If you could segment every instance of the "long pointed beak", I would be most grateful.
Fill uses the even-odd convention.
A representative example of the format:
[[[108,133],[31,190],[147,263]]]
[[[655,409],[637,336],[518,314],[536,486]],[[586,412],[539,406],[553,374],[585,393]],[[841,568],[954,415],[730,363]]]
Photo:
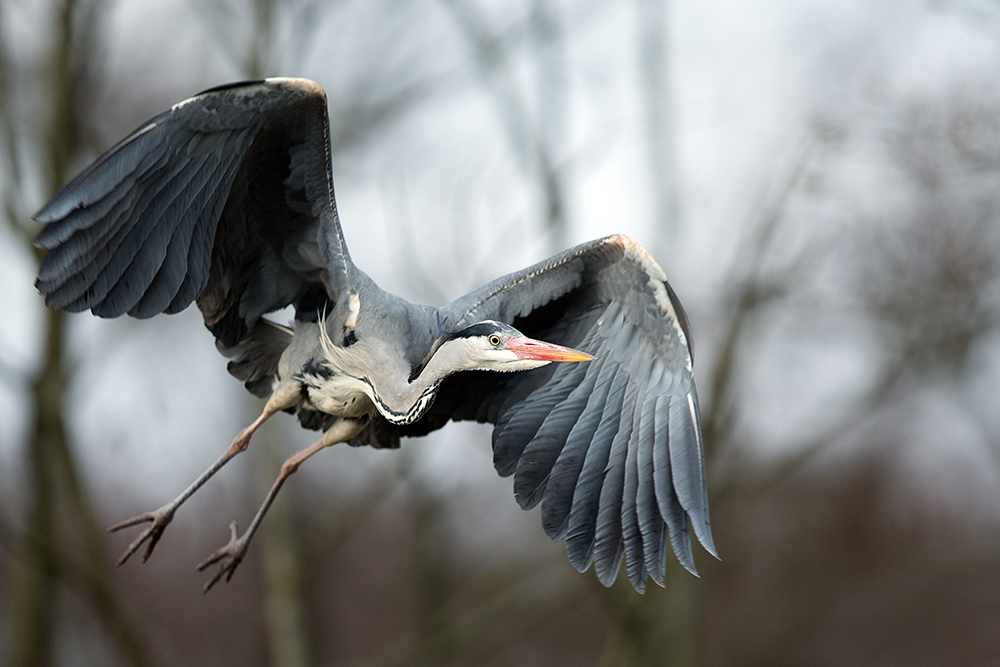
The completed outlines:
[[[594,356],[581,351],[525,337],[507,341],[505,348],[515,353],[519,359],[555,362],[577,362],[594,360]]]

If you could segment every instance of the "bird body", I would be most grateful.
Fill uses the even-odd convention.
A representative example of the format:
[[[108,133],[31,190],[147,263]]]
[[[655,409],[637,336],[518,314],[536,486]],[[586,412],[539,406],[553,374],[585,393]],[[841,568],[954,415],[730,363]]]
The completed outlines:
[[[122,563],[145,542],[147,559],[178,507],[234,456],[245,450],[255,429],[278,411],[294,411],[304,427],[323,431],[318,441],[289,458],[244,535],[232,524],[230,542],[199,566],[222,565],[205,590],[236,570],[261,519],[286,478],[311,455],[338,442],[397,448],[401,437],[421,436],[456,419],[493,423],[494,464],[501,475],[514,475],[514,496],[524,509],[540,503],[543,527],[552,539],[565,539],[570,560],[581,572],[593,564],[600,580],[610,586],[624,558],[632,585],[643,591],[648,577],[663,584],[667,541],[684,567],[694,571],[689,531],[713,554],[690,333],[683,310],[659,266],[637,243],[619,235],[593,241],[496,280],[440,308],[412,304],[386,292],[353,264],[343,237],[334,198],[325,92],[305,79],[268,79],[213,88],[171,107],[122,140],[65,186],[35,217],[46,224],[35,243],[48,251],[35,284],[52,306],[107,317],[179,312],[195,300],[233,375],[267,402],[262,413],[206,472],[169,504],[111,527],[115,530],[149,522],[118,562]],[[291,329],[271,322],[262,315],[292,305],[296,313]]]

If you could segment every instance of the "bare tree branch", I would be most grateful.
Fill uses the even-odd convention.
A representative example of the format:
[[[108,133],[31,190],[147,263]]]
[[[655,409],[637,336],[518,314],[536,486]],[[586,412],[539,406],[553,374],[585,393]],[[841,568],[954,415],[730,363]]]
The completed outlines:
[[[541,0],[535,2],[533,16],[524,24],[517,24],[502,35],[493,32],[469,0],[443,0],[471,47],[481,76],[494,101],[514,153],[524,170],[535,182],[543,200],[543,218],[549,233],[551,246],[560,249],[567,245],[568,225],[562,168],[557,164],[551,138],[544,134],[545,130],[563,126],[565,119],[561,117],[566,104],[560,83],[566,75],[564,71],[560,32],[548,6]],[[545,90],[540,122],[536,125],[532,118],[526,101],[514,81],[511,62],[512,44],[519,42],[526,33],[536,37],[536,50],[541,53],[539,85]]]
[[[815,140],[809,136],[801,145],[795,158],[775,191],[763,195],[756,211],[744,227],[745,241],[738,244],[739,249],[748,249],[738,255],[726,284],[733,286],[732,307],[728,310],[720,349],[715,361],[706,409],[702,413],[706,457],[710,462],[720,455],[719,449],[727,442],[736,404],[735,385],[737,374],[739,348],[753,318],[759,310],[783,293],[789,275],[764,278],[763,267],[779,226],[784,218],[785,207],[800,181],[814,154]]]

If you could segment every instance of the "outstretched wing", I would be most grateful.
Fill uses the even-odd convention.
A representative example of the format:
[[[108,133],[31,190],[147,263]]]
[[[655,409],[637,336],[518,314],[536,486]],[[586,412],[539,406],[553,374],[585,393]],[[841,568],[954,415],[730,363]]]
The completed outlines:
[[[97,315],[111,318],[125,313],[140,318],[183,310],[196,298],[207,324],[225,348],[235,346],[253,327],[262,314],[285,307],[312,291],[338,296],[351,264],[341,233],[333,197],[326,95],[318,85],[305,79],[269,79],[216,87],[179,103],[148,121],[86,168],[33,217],[46,224],[35,244],[49,250],[41,265],[36,285],[50,305],[70,311],[90,310]]]
[[[569,559],[581,572],[592,564],[604,585],[612,584],[624,556],[628,576],[637,590],[644,590],[647,576],[663,585],[667,538],[682,565],[694,572],[689,528],[710,553],[715,554],[709,520],[705,471],[689,333],[682,308],[659,267],[639,245],[623,236],[613,236],[577,247],[523,271],[505,276],[441,309],[440,314],[447,327],[457,329],[488,318],[511,323],[528,336],[580,349],[598,357],[590,363],[556,364],[519,374],[461,373],[447,379],[428,415],[403,435],[430,430],[450,419],[472,419],[496,424],[493,434],[494,463],[500,475],[514,475],[514,495],[525,509],[540,502],[544,529],[553,540],[566,539]]]

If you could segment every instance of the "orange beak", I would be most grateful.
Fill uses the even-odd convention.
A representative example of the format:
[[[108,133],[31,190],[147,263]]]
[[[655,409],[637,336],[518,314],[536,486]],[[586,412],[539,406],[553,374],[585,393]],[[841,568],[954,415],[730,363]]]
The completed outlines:
[[[505,348],[515,353],[519,359],[555,362],[577,362],[594,360],[594,356],[578,350],[549,343],[525,337],[507,341]]]

